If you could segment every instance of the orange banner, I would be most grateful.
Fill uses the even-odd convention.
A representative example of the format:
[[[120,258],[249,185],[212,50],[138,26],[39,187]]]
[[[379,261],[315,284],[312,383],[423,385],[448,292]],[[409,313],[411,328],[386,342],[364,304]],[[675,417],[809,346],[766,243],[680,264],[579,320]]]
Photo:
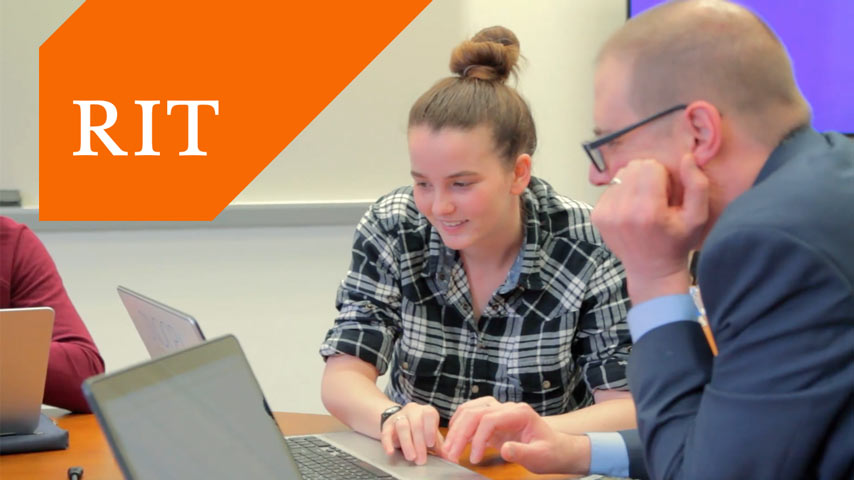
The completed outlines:
[[[139,1],[87,0],[39,49],[39,220],[212,220],[429,4],[429,0],[350,2],[300,2],[269,0],[234,2],[186,0],[157,0]]]

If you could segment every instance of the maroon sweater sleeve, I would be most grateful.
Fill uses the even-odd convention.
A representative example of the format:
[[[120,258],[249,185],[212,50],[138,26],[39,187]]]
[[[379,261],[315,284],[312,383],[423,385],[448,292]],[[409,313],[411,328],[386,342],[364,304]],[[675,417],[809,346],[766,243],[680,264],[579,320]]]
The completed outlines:
[[[48,306],[54,309],[55,315],[43,403],[79,412],[86,412],[90,410],[82,394],[81,384],[87,377],[104,372],[104,363],[88,331],[67,294],[53,260],[42,243],[29,228],[6,218],[0,217],[0,298],[0,306],[14,308]]]

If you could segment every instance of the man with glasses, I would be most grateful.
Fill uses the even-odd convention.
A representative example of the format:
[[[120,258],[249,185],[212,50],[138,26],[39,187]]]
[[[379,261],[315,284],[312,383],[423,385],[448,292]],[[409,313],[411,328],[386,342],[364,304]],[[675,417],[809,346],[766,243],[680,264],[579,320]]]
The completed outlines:
[[[854,143],[836,133],[819,134],[810,125],[810,109],[796,86],[786,51],[768,27],[747,9],[722,0],[669,2],[632,19],[609,39],[597,58],[594,116],[598,138],[582,145],[591,161],[590,182],[608,187],[594,209],[593,220],[608,245],[625,265],[632,304],[628,320],[634,343],[629,365],[630,386],[636,404],[643,461],[637,458],[638,446],[624,433],[625,444],[607,454],[611,462],[632,458],[629,474],[657,478],[854,478],[854,195]],[[555,432],[522,405],[501,405],[485,411],[472,438],[472,456],[478,458],[487,443],[499,447],[503,457],[540,472],[586,473],[584,461],[595,464],[602,450],[591,440],[592,455],[586,459],[576,437]],[[688,252],[702,248],[697,278],[706,308],[698,308],[689,291]],[[707,314],[713,342],[704,335],[698,320],[701,311]]]

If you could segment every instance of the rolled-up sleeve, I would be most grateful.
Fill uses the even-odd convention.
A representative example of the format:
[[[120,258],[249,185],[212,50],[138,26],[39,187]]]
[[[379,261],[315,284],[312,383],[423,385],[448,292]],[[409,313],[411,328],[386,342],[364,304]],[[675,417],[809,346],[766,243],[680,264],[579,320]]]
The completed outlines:
[[[625,271],[620,261],[606,249],[601,249],[602,257],[588,283],[586,296],[581,309],[577,334],[573,347],[573,352],[584,374],[585,381],[591,393],[594,389],[610,390],[628,390],[626,368],[630,350],[631,340],[626,318],[630,303],[626,286]]]
[[[358,224],[354,237],[351,265],[337,292],[336,305],[339,313],[320,348],[320,353],[324,358],[338,354],[352,355],[376,367],[380,375],[384,374],[390,364],[395,340],[400,336],[400,292],[399,271],[394,243],[395,236],[378,216],[377,206],[373,205]]]

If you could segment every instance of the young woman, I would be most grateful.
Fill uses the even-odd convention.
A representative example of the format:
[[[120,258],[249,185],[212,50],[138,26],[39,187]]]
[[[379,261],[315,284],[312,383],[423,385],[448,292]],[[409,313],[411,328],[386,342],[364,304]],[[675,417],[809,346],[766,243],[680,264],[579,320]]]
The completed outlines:
[[[339,315],[319,351],[327,360],[322,385],[322,397],[327,410],[355,430],[382,440],[387,453],[400,447],[407,459],[422,464],[428,448],[442,446],[437,427],[449,425],[463,443],[477,423],[479,410],[499,402],[526,402],[550,421],[555,429],[572,433],[634,427],[634,411],[624,374],[630,339],[624,320],[629,305],[622,265],[608,252],[589,220],[590,207],[556,194],[548,184],[531,176],[531,158],[536,146],[536,133],[529,107],[516,90],[504,84],[519,59],[519,42],[510,30],[491,26],[457,47],[451,55],[452,76],[440,81],[417,100],[410,112],[408,136],[413,186],[400,188],[379,199],[360,221],[355,234],[351,267],[339,288],[337,300]],[[385,394],[377,388],[376,378],[392,368]]]

